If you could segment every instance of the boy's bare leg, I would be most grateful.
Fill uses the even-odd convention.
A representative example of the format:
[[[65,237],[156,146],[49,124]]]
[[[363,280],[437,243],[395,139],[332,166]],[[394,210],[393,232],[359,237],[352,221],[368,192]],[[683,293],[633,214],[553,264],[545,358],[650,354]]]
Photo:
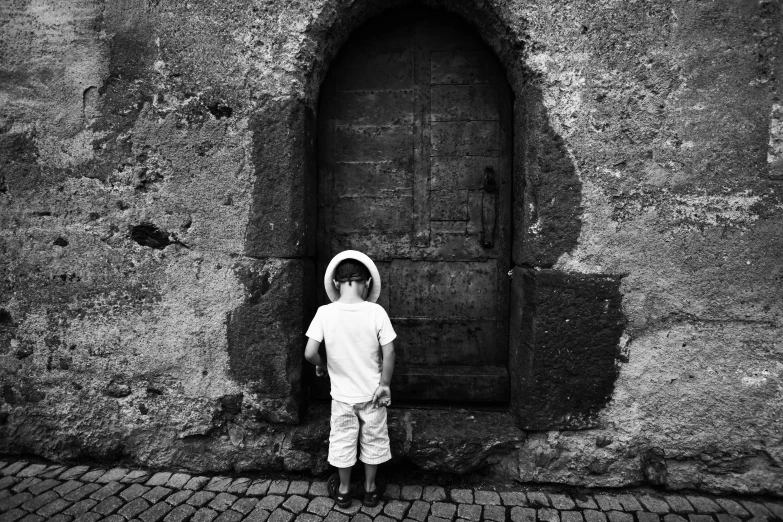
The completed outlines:
[[[365,477],[365,484],[364,484],[366,492],[371,492],[375,491],[376,487],[375,479],[376,477],[378,466],[377,464],[370,464],[364,463]]]
[[[350,480],[352,467],[347,467],[345,468],[337,468],[340,480],[339,493],[342,494],[348,494],[350,490]]]

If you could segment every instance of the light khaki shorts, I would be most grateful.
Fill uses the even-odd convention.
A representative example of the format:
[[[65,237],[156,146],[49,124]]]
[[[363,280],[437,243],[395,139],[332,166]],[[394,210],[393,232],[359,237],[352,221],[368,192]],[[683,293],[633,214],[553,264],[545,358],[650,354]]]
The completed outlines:
[[[332,399],[331,411],[328,462],[335,467],[344,468],[353,466],[357,460],[357,442],[358,444],[358,459],[367,464],[380,464],[391,459],[390,443],[388,435],[386,406],[375,406],[370,402],[355,404],[348,404]]]

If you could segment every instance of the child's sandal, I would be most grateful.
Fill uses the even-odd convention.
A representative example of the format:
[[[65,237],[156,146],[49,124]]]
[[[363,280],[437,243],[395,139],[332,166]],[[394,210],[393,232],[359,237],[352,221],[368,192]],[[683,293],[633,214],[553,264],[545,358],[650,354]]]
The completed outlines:
[[[380,493],[377,487],[374,491],[370,492],[366,491],[363,498],[363,502],[364,506],[370,507],[374,507],[378,505],[380,501]]]
[[[343,494],[339,492],[340,479],[338,474],[334,474],[327,480],[327,486],[330,497],[334,500],[338,507],[342,508],[346,508],[350,506],[352,502],[352,499],[350,493]]]
[[[385,483],[377,479],[376,484],[375,490],[371,492],[365,490],[363,498],[363,502],[364,506],[370,507],[374,507],[378,505],[385,490]]]

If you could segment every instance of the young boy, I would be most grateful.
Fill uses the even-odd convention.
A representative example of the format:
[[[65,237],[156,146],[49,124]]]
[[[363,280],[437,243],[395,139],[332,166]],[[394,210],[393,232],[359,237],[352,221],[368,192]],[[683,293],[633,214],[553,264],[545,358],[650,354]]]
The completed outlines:
[[[327,293],[332,303],[320,307],[306,333],[308,340],[305,351],[305,358],[316,367],[316,375],[321,376],[327,372],[319,352],[319,344],[324,341],[326,350],[326,367],[330,376],[332,402],[328,462],[338,469],[338,475],[330,478],[328,485],[330,493],[339,507],[348,507],[352,502],[349,488],[351,468],[357,461],[357,440],[359,448],[358,458],[365,464],[364,504],[371,507],[378,504],[380,496],[375,480],[378,464],[388,461],[391,457],[387,425],[386,406],[390,404],[390,385],[394,364],[393,340],[397,337],[385,309],[375,303],[380,293],[380,276],[371,258],[360,252],[349,250],[336,255],[327,267],[324,282]]]

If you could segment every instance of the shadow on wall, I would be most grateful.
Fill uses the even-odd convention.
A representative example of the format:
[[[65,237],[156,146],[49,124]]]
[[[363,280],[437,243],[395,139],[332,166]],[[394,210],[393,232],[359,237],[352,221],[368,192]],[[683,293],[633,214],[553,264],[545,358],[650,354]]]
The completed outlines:
[[[576,248],[581,229],[581,201],[582,185],[562,138],[551,124],[543,99],[541,79],[524,65],[533,45],[525,39],[523,19],[510,24],[492,7],[470,1],[441,3],[425,1],[427,7],[444,8],[472,22],[503,64],[515,97],[513,121],[513,266],[510,345],[511,409],[524,429],[582,429],[595,426],[596,414],[610,401],[618,371],[619,340],[626,322],[621,310],[620,277],[574,274],[551,269],[560,256]],[[316,238],[315,207],[317,180],[314,115],[321,85],[332,60],[355,28],[387,9],[408,5],[403,1],[394,0],[382,2],[335,2],[326,6],[312,22],[301,50],[301,62],[307,66],[302,79],[303,97],[268,100],[253,121],[256,176],[251,213],[246,236],[246,254],[255,257],[313,258]],[[304,289],[311,298],[316,293],[313,287]],[[288,223],[281,228],[269,227],[270,223]],[[258,336],[264,336],[263,328],[257,328]],[[310,316],[304,318],[303,333]]]

